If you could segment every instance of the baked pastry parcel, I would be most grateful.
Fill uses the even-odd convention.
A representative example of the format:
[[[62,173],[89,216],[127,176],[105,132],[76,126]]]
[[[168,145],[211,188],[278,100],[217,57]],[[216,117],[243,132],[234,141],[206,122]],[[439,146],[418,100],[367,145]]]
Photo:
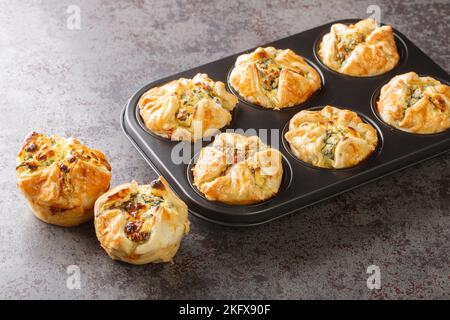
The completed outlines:
[[[33,131],[26,138],[17,156],[17,165],[18,187],[26,198],[34,214],[40,219],[48,223],[63,226],[75,226],[93,218],[93,210],[96,199],[109,189],[111,174],[111,166],[103,153],[97,150],[90,149],[82,144],[75,138],[66,139],[55,135],[48,136]]]
[[[140,114],[147,128],[156,134],[169,139],[178,141],[183,140],[193,141],[213,135],[220,129],[229,124],[232,118],[231,114],[238,101],[236,97],[227,91],[223,82],[211,80],[207,75],[198,73],[193,79],[181,78],[167,83],[159,87],[155,87],[143,94],[138,103],[140,110]]]
[[[188,210],[186,204],[176,196],[162,176],[148,185],[139,185],[134,181],[117,186],[99,198],[95,205],[95,228],[97,237],[101,245],[112,258],[134,264],[141,264],[171,261],[179,248],[183,235],[189,231]]]
[[[377,133],[375,128],[369,124],[363,122],[355,112],[330,106],[327,106],[318,111],[304,110],[298,113],[290,120],[288,133],[286,132],[285,137],[293,153],[301,160],[314,166],[325,168],[348,168],[356,165],[372,154],[376,148],[378,141]]]
[[[321,61],[330,68],[340,73],[360,77],[377,75],[385,73],[394,68],[398,63],[400,58],[394,38],[393,31],[391,26],[378,26],[374,19],[370,18],[351,25],[347,25],[339,23],[332,25],[329,33],[324,36],[319,46],[318,54]]]
[[[271,47],[258,48],[253,52],[239,56],[231,73],[229,79],[231,86],[246,100],[254,104],[267,108],[280,109],[300,104],[305,101],[321,87],[321,79],[317,71],[305,62],[303,58],[295,53],[291,49],[282,50]]]
[[[223,133],[215,137],[213,144],[202,149],[193,170],[194,184],[198,189],[209,200],[218,201],[229,204],[242,205],[256,203],[271,198],[277,194],[281,183],[283,174],[282,157],[280,152],[267,146],[256,136],[245,136],[234,133]]]
[[[450,86],[442,83],[430,77],[419,77],[415,72],[409,72],[395,77],[382,87],[377,107],[378,112],[383,121],[396,128],[408,132],[422,134],[426,134],[442,132],[450,127]]]

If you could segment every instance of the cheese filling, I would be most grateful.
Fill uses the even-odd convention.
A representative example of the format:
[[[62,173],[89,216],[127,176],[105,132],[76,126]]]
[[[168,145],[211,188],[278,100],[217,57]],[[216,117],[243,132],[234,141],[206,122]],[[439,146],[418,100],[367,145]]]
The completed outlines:
[[[119,209],[126,215],[127,222],[124,229],[127,238],[136,243],[143,243],[149,239],[151,232],[151,228],[153,223],[152,218],[154,215],[154,211],[164,200],[163,198],[158,196],[136,192],[131,195],[127,201],[116,203],[106,208],[108,210]]]

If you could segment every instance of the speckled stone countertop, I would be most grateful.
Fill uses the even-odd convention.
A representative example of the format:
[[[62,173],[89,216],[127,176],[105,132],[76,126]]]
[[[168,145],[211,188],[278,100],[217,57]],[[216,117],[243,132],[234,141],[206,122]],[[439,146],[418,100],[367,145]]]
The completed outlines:
[[[218,226],[191,217],[192,231],[184,240],[173,264],[133,266],[111,260],[100,247],[90,223],[70,230],[48,225],[35,219],[16,187],[15,156],[22,139],[31,130],[77,137],[87,145],[103,150],[113,165],[113,185],[136,179],[141,183],[150,181],[156,176],[123,134],[119,122],[120,111],[130,95],[144,84],[180,71],[338,19],[366,16],[366,8],[375,1],[150,1],[22,1],[2,1],[0,16],[0,94],[0,189],[0,298],[102,298],[196,299],[201,298],[354,298],[450,298],[450,154],[438,157],[276,221],[257,227],[236,229]],[[391,24],[407,36],[446,70],[450,70],[448,39],[450,32],[450,1],[395,3],[391,1],[376,1],[381,9],[381,21]],[[381,290],[368,290],[366,268],[374,263],[381,269]],[[81,15],[81,30],[67,29],[67,7],[72,4],[78,5]],[[66,285],[68,265],[77,265],[81,273],[81,289],[70,290]]]

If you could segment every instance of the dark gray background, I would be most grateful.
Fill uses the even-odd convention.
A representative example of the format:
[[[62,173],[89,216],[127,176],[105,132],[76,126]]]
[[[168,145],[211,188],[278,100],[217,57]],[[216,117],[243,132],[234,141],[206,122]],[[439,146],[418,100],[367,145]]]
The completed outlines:
[[[0,298],[323,298],[450,298],[450,216],[449,209],[450,155],[444,155],[279,220],[258,227],[239,229],[216,226],[191,216],[192,231],[184,240],[173,264],[133,266],[111,260],[100,247],[90,222],[78,228],[66,229],[44,224],[34,218],[16,187],[15,157],[21,141],[28,132],[35,129],[50,134],[79,137],[81,141],[106,153],[113,167],[113,186],[135,178],[140,183],[149,182],[156,176],[121,132],[118,116],[128,97],[147,82],[338,19],[364,17],[369,3],[381,6],[382,20],[400,30],[445,69],[450,71],[450,53],[448,48],[450,1],[417,2],[369,1],[140,1],[1,1],[0,20],[0,189],[1,220],[0,225]],[[370,291],[366,286],[366,269],[371,263],[381,267],[382,290]],[[69,290],[66,286],[66,267],[74,263],[81,269],[81,290]],[[72,3],[81,8],[81,30],[70,30],[66,28],[67,8]]]

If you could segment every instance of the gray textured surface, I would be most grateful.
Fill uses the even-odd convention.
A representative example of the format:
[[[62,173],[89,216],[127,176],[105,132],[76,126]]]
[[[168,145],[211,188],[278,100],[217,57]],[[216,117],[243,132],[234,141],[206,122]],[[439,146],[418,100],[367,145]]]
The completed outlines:
[[[112,261],[99,246],[91,224],[69,230],[47,225],[34,218],[16,187],[14,164],[19,145],[26,133],[34,129],[80,138],[82,142],[105,151],[113,166],[113,185],[135,178],[140,182],[149,182],[155,175],[123,135],[119,126],[119,114],[124,103],[134,90],[151,81],[336,19],[365,16],[366,8],[372,1],[264,1],[219,1],[204,3],[197,1],[110,1],[12,1],[2,1],[0,13],[0,111],[0,210],[0,298],[357,298],[450,298],[450,155],[445,155],[266,225],[245,229],[235,229],[216,226],[191,217],[192,231],[185,239],[173,264],[134,266]],[[450,71],[450,54],[448,46],[450,2],[394,4],[390,1],[377,1],[382,10],[382,20],[399,29],[444,68]],[[366,267],[371,264],[379,265],[382,273],[382,290],[372,292],[366,288]],[[66,9],[72,3],[81,7],[81,30],[67,30],[66,25]],[[66,286],[66,266],[77,264],[81,270],[81,290],[69,290]]]

